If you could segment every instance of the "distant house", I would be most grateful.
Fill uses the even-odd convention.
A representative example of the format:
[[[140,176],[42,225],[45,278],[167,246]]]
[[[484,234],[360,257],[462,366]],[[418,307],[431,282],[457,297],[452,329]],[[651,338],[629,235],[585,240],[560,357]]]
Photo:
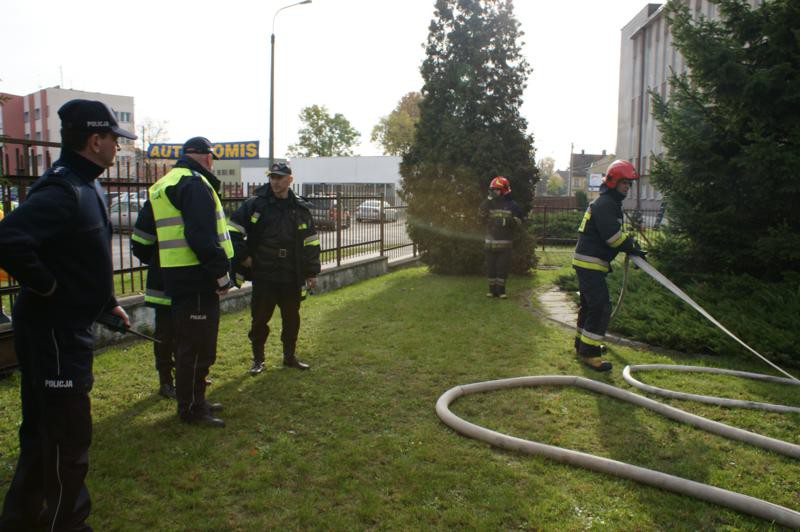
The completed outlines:
[[[579,153],[571,153],[569,172],[567,180],[567,196],[573,196],[576,190],[582,190],[588,193],[589,189],[589,175],[588,171],[592,164],[608,156],[604,149],[601,154],[586,154],[584,150]]]
[[[603,157],[592,163],[587,170],[587,179],[588,183],[587,196],[590,201],[599,195],[599,189],[600,185],[609,165],[616,159],[615,155],[611,154]]]

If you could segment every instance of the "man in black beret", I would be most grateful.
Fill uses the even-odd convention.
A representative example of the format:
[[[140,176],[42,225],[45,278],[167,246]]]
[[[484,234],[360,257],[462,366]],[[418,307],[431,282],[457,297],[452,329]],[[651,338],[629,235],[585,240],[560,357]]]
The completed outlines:
[[[119,137],[136,139],[135,135],[119,127],[112,110],[103,102],[78,99],[69,101],[60,108],[62,149],[60,157],[32,186],[25,201],[0,222],[0,265],[19,281],[22,288],[13,310],[15,347],[21,374],[22,422],[19,433],[20,453],[16,471],[6,496],[0,520],[0,530],[92,530],[86,523],[90,510],[90,498],[85,483],[92,430],[89,393],[93,383],[93,348],[92,323],[103,311],[118,315],[129,325],[127,314],[115,301],[111,249],[111,229],[103,192],[96,179],[115,162]]]
[[[282,322],[281,338],[284,366],[301,370],[308,370],[310,366],[296,357],[296,347],[300,326],[300,305],[309,289],[315,289],[320,267],[320,241],[315,229],[309,203],[290,189],[293,178],[291,168],[284,163],[274,163],[268,173],[269,183],[256,190],[255,197],[249,199],[232,215],[229,223],[237,257],[241,257],[240,266],[244,268],[246,277],[254,281],[251,302],[251,326],[249,337],[252,346],[253,360],[250,372],[254,377],[265,369],[265,345],[270,332],[269,322],[277,305],[280,310]]]

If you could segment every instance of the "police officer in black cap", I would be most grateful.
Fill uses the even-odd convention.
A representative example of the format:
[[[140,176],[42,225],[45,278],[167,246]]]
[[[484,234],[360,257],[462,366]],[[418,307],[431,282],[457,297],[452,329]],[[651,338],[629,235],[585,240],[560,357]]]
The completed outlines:
[[[264,370],[265,344],[270,331],[268,324],[277,305],[280,309],[282,325],[283,366],[304,370],[309,369],[309,365],[298,360],[295,353],[300,324],[299,308],[307,289],[315,288],[317,275],[320,271],[320,243],[309,208],[310,204],[292,192],[290,187],[293,179],[291,168],[283,163],[274,163],[269,172],[269,184],[257,189],[255,197],[249,199],[232,215],[229,223],[237,252],[237,257],[243,257],[242,265],[253,284],[251,303],[251,328],[249,335],[252,345],[253,361],[250,373],[255,376]]]
[[[119,137],[136,139],[135,135],[120,128],[111,109],[101,101],[71,100],[60,107],[62,149],[60,158],[32,186],[26,200],[0,223],[0,264],[23,286],[13,310],[15,347],[21,374],[22,422],[20,429],[20,454],[16,471],[6,496],[0,520],[0,530],[92,530],[86,523],[90,510],[90,498],[84,481],[88,470],[88,454],[92,431],[89,394],[93,383],[93,351],[92,322],[103,312],[113,312],[130,325],[126,314],[113,295],[113,269],[110,244],[111,229],[103,192],[96,179],[115,162]]]
[[[215,415],[223,408],[221,404],[207,402],[205,392],[207,375],[215,360],[220,311],[219,297],[227,292],[231,285],[230,260],[233,256],[233,248],[227,228],[226,219],[218,193],[221,183],[212,171],[215,156],[211,142],[203,137],[193,137],[183,145],[183,154],[172,170],[150,187],[148,200],[137,218],[135,240],[155,243],[165,294],[171,301],[172,328],[175,345],[175,388],[179,418],[187,423],[224,428],[225,422]]]

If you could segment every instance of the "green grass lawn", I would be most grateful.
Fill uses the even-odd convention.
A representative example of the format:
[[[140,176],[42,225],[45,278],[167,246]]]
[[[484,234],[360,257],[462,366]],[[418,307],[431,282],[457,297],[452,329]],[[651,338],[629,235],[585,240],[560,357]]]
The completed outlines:
[[[224,403],[227,428],[219,430],[186,426],[177,422],[174,404],[155,395],[157,380],[150,346],[143,343],[104,352],[96,358],[93,404],[95,427],[88,481],[94,504],[90,523],[98,530],[248,530],[293,529],[342,530],[516,529],[579,530],[765,530],[769,523],[682,496],[535,457],[499,450],[457,434],[440,422],[433,409],[438,396],[454,385],[507,377],[554,374],[581,375],[628,389],[620,374],[625,364],[660,362],[721,364],[738,369],[763,371],[746,359],[674,358],[613,346],[609,354],[616,368],[609,376],[587,372],[574,357],[571,331],[547,324],[532,311],[529,295],[538,285],[552,283],[562,270],[539,271],[533,278],[511,278],[509,300],[486,299],[483,277],[434,276],[417,267],[306,300],[298,356],[314,366],[308,373],[281,368],[277,334],[268,341],[268,370],[256,378],[249,377],[248,313],[224,315],[209,398]],[[542,388],[499,392],[463,398],[452,405],[455,414],[495,430],[632,463],[766,499],[785,506],[800,509],[800,462],[699,431],[615,400],[574,389]],[[672,374],[640,374],[642,381],[705,393],[720,393],[798,405],[797,392],[734,379]],[[752,412],[674,401],[673,406],[798,444],[800,416]],[[6,492],[16,460],[19,415],[17,375],[0,382],[0,495]],[[565,264],[567,255],[554,254],[541,264]]]

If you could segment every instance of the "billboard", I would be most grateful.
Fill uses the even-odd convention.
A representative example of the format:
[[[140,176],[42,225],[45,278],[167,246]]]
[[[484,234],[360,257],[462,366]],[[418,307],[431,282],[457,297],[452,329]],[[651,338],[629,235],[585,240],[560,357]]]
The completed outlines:
[[[589,178],[588,191],[598,191],[602,183],[604,174],[600,173],[595,173],[590,174]]]
[[[224,142],[212,143],[214,154],[221,160],[254,159],[259,159],[259,141],[239,141],[235,142]],[[182,155],[182,144],[178,144],[158,143],[159,144],[150,144],[147,151],[147,157],[153,159],[179,159]]]

